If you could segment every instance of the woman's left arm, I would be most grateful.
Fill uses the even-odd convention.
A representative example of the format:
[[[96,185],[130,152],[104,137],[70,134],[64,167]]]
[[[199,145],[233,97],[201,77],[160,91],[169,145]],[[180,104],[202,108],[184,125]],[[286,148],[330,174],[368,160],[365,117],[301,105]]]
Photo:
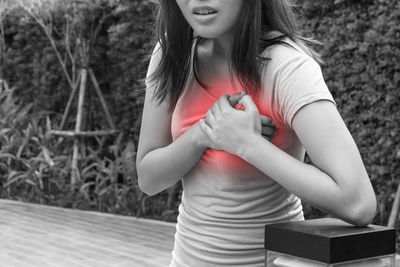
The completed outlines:
[[[208,115],[206,121],[201,124],[203,129],[218,146],[229,152],[240,156],[266,174],[271,177],[288,190],[302,199],[334,216],[353,224],[362,226],[371,223],[376,211],[376,201],[374,192],[357,147],[334,104],[329,101],[316,101],[301,108],[292,119],[292,126],[301,141],[314,165],[306,164],[296,159],[267,141],[260,135],[259,128],[258,110],[249,96],[244,96],[240,103],[246,107],[244,111],[229,109],[222,97]]]

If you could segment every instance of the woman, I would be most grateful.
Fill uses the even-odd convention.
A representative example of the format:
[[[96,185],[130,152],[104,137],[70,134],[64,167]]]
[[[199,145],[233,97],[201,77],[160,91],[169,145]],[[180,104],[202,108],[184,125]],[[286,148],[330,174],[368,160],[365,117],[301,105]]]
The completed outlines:
[[[182,179],[183,189],[171,266],[264,266],[263,234],[264,224],[285,221],[304,220],[300,198],[334,216],[356,225],[368,225],[375,215],[376,201],[373,190],[358,150],[339,113],[323,79],[318,62],[318,56],[310,46],[312,42],[299,35],[290,0],[160,0],[157,24],[157,44],[150,62],[146,83],[146,93],[137,159],[137,166],[140,188],[149,195],[154,195]],[[277,131],[270,141],[262,137],[261,115],[271,118]],[[302,163],[306,150],[314,165]],[[272,123],[264,119],[263,123],[270,135]]]

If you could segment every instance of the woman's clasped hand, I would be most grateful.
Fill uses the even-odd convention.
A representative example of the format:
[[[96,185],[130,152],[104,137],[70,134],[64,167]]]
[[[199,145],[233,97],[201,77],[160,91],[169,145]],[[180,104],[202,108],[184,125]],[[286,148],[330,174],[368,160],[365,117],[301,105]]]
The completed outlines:
[[[209,140],[208,147],[213,149],[225,151],[239,156],[241,148],[247,145],[246,141],[253,135],[263,135],[268,141],[276,134],[276,129],[272,119],[259,114],[259,111],[252,98],[245,92],[233,95],[224,95],[220,97],[206,113],[206,118],[200,121],[201,128],[207,136]],[[242,108],[234,108],[239,106]]]

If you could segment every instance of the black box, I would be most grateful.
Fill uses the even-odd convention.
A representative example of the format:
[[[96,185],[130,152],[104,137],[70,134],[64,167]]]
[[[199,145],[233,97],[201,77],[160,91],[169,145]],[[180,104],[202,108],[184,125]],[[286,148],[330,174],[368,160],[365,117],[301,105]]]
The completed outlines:
[[[330,264],[380,256],[395,254],[396,250],[396,229],[375,225],[370,225],[366,227],[357,227],[344,222],[338,219],[328,218],[273,224],[265,225],[265,247],[267,250],[290,255],[311,260]]]

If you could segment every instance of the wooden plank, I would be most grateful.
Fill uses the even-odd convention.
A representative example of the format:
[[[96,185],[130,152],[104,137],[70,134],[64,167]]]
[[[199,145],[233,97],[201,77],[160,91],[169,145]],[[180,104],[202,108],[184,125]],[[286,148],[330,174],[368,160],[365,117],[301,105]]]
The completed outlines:
[[[60,208],[0,199],[0,266],[14,267],[21,266],[40,266],[65,267],[74,266],[97,267],[126,266],[168,266],[171,256],[175,230],[175,224],[166,222],[87,211]]]

